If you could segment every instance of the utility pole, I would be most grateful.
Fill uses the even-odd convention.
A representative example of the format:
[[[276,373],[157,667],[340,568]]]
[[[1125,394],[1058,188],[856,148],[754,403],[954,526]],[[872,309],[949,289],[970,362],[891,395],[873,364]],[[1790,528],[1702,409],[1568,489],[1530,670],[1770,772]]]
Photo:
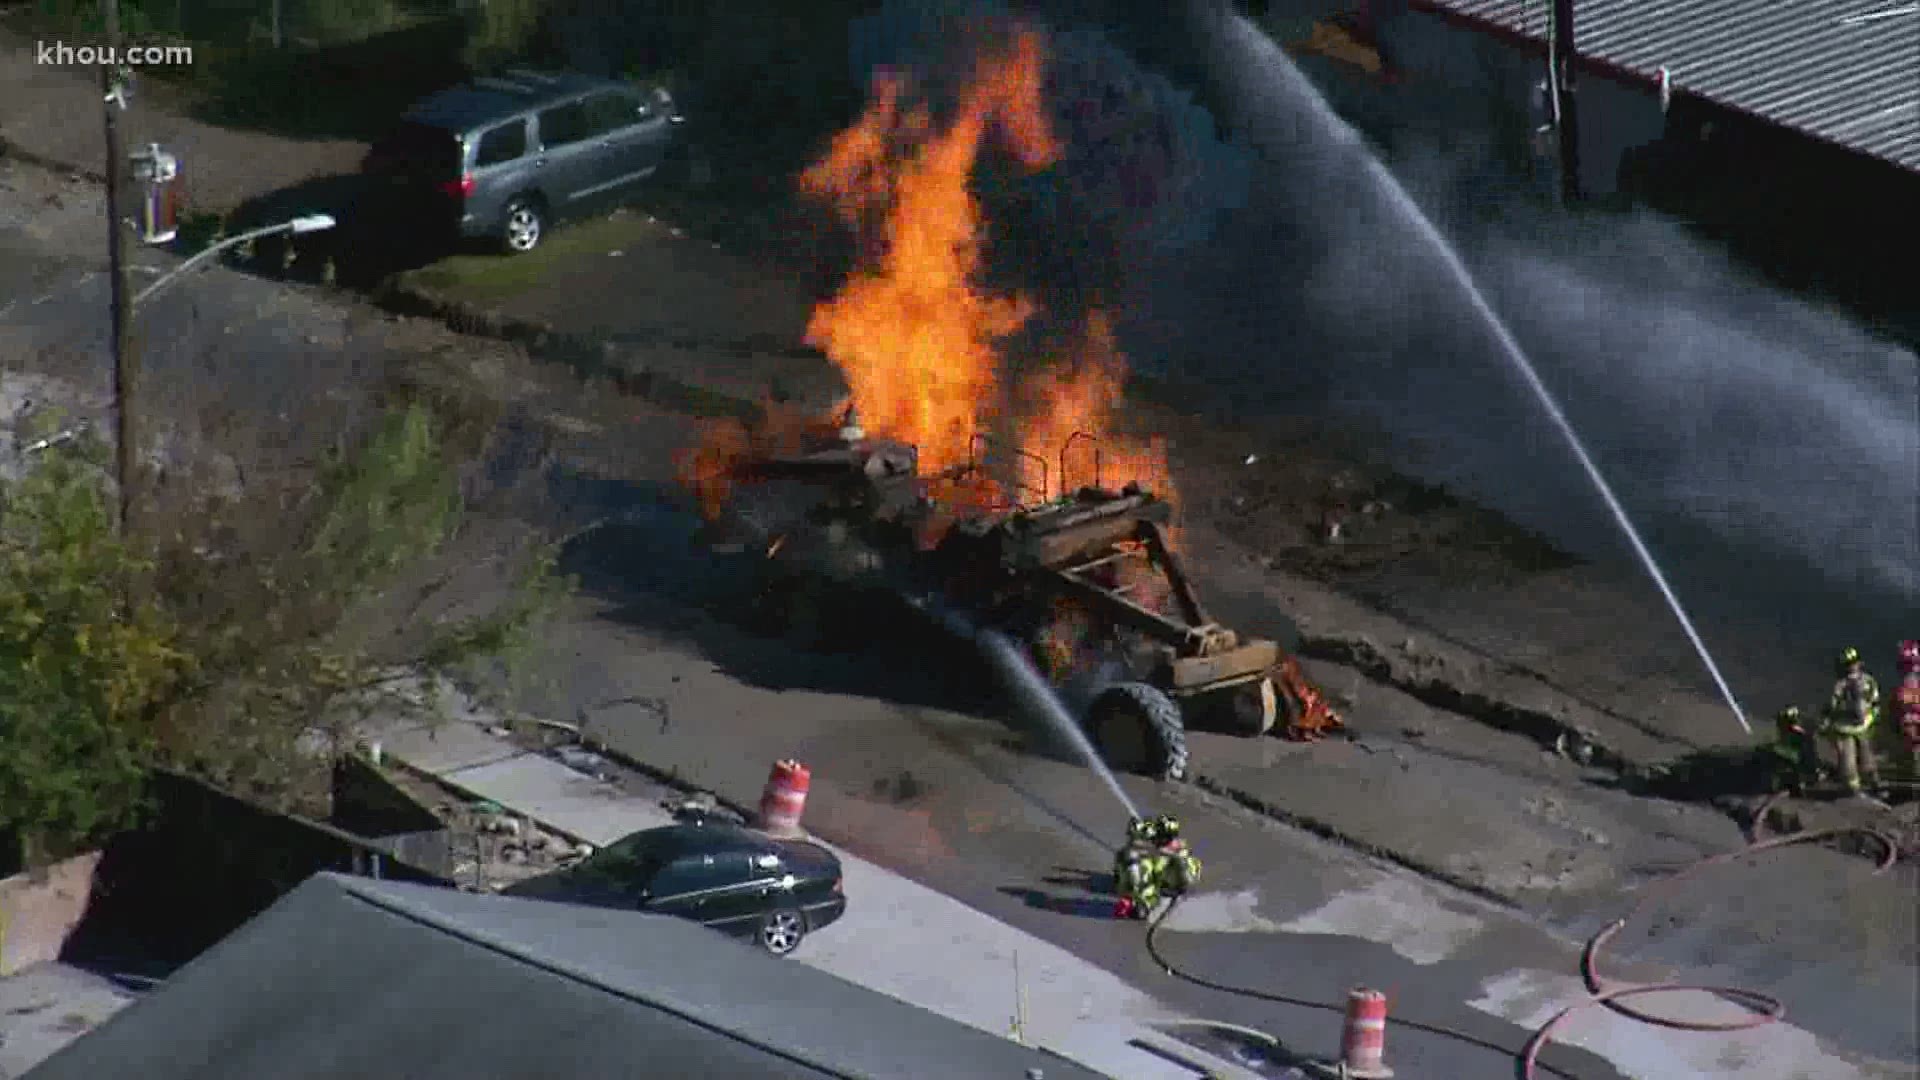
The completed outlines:
[[[116,417],[116,469],[119,492],[119,520],[122,537],[133,535],[139,466],[137,416],[138,361],[132,331],[132,298],[125,249],[125,232],[121,204],[124,170],[127,166],[118,114],[126,108],[129,89],[125,71],[118,62],[122,49],[117,0],[102,0],[101,7],[108,47],[115,62],[101,66],[106,150],[106,205],[110,265],[113,386]]]
[[[1575,88],[1577,60],[1575,32],[1575,0],[1553,0],[1550,58],[1550,79],[1557,132],[1562,200],[1569,207],[1581,200],[1578,114]]]

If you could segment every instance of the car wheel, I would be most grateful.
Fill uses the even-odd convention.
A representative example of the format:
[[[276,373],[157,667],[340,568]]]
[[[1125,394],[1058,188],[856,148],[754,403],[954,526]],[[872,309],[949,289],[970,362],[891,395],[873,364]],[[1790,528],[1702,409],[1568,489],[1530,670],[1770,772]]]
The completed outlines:
[[[798,947],[806,932],[804,920],[799,912],[783,909],[768,913],[762,920],[756,938],[761,947],[774,956],[785,956],[791,953]]]
[[[525,254],[536,249],[544,237],[545,218],[541,207],[532,199],[520,198],[510,203],[505,212],[502,227],[502,244],[510,254]]]

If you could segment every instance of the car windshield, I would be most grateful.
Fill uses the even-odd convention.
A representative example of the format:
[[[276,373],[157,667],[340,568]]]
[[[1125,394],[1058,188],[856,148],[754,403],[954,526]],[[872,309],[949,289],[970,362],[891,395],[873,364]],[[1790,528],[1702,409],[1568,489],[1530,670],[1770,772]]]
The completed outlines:
[[[660,867],[674,856],[678,846],[670,833],[654,832],[641,832],[626,837],[598,850],[575,867],[575,873],[581,876],[638,887],[645,884]]]

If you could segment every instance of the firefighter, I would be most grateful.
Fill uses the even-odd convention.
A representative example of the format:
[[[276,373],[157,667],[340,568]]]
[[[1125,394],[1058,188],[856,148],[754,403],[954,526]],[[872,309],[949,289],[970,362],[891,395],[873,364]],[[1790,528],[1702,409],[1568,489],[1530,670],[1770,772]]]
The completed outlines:
[[[1920,781],[1920,639],[1902,641],[1900,646],[1898,668],[1902,678],[1895,697],[1900,729],[1903,740],[1909,781]]]
[[[1153,831],[1158,854],[1161,860],[1162,888],[1169,896],[1176,897],[1183,895],[1198,881],[1201,870],[1200,862],[1184,839],[1180,837],[1181,825],[1178,819],[1171,815],[1162,815],[1154,820]]]
[[[1118,897],[1114,917],[1146,919],[1159,899],[1162,859],[1158,851],[1156,821],[1136,817],[1129,821],[1127,841],[1116,852],[1114,866],[1115,891]]]
[[[1776,759],[1773,780],[1773,790],[1801,794],[1820,779],[1821,770],[1815,738],[1803,721],[1802,710],[1797,706],[1788,706],[1776,715],[1776,737],[1769,749]]]
[[[1878,766],[1871,741],[1873,727],[1880,703],[1878,683],[1865,670],[1858,649],[1850,647],[1842,651],[1836,664],[1840,677],[1835,685],[1827,708],[1823,730],[1836,744],[1842,780],[1850,794],[1863,797],[1866,785],[1879,786]]]

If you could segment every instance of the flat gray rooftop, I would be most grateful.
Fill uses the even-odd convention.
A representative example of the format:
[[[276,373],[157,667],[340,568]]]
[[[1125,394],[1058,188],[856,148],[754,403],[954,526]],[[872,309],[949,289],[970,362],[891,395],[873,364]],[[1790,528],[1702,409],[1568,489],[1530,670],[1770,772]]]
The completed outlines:
[[[916,1080],[1025,1080],[1035,1068],[1048,1080],[1091,1080],[1099,1075],[1064,1059],[973,1029],[798,963],[777,959],[691,923],[668,918],[323,874],[308,881],[158,988],[29,1073],[33,1080],[92,1080],[121,1076],[155,1080],[359,1080],[387,1075],[419,1080],[624,1079],[638,1075],[741,1078],[912,1077]]]

